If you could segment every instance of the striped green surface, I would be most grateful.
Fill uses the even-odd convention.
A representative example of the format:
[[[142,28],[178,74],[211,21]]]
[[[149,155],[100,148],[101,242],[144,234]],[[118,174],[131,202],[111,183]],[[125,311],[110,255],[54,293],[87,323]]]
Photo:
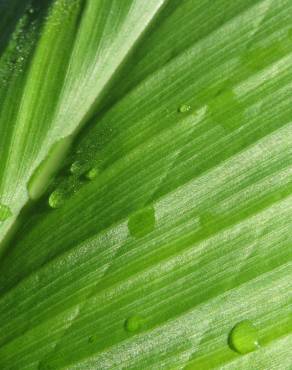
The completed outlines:
[[[174,369],[291,370],[292,320],[291,312],[292,270],[291,262],[292,188],[292,2],[288,0],[147,0],[102,0],[74,1],[64,0],[32,2],[0,2],[0,30],[6,24],[12,25],[0,37],[0,78],[6,77],[0,88],[0,204],[2,253],[0,264],[0,368],[4,370],[65,369]],[[257,329],[260,349],[240,355],[228,343],[232,327],[244,320],[249,320]],[[52,193],[61,197],[52,209]],[[29,194],[36,195],[37,200],[29,201]],[[64,137],[71,146],[61,145]],[[23,60],[19,58],[18,51],[23,50]]]

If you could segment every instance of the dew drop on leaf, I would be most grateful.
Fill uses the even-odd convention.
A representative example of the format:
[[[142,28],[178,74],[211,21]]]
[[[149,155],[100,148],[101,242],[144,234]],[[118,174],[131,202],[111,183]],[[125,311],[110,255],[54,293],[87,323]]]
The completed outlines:
[[[137,212],[130,217],[128,223],[128,228],[131,235],[138,238],[142,237],[153,231],[155,226],[155,212],[153,206],[149,206]]]
[[[228,341],[231,349],[241,354],[245,354],[253,351],[260,347],[257,329],[255,327],[249,320],[245,320],[236,324],[230,332]]]
[[[59,189],[53,191],[50,196],[48,202],[50,207],[55,209],[60,208],[63,204],[65,200],[65,195],[63,191]]]
[[[190,105],[184,104],[180,106],[178,110],[180,113],[184,113],[188,112],[191,108]]]
[[[98,170],[97,168],[93,168],[89,170],[85,175],[85,176],[88,180],[92,180],[96,178],[98,174]]]
[[[6,220],[11,216],[12,216],[12,213],[9,207],[3,204],[0,204],[0,222],[2,222]]]
[[[70,172],[77,175],[81,173],[82,171],[82,162],[78,161],[74,161],[76,162],[73,162],[70,168]]]
[[[129,332],[135,332],[141,329],[143,322],[143,321],[141,317],[137,315],[134,315],[130,317],[125,321],[125,329]]]

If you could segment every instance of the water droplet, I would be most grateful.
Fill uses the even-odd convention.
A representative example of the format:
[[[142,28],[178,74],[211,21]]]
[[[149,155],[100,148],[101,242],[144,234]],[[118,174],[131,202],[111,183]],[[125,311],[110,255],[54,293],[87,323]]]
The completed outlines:
[[[184,104],[180,106],[178,110],[180,113],[184,113],[188,112],[191,108],[191,106],[186,104]]]
[[[58,190],[53,191],[50,196],[48,202],[50,207],[55,209],[59,208],[64,204],[65,200],[65,196],[64,192],[60,189],[56,189]]]
[[[77,161],[73,162],[70,168],[70,172],[75,175],[78,175],[82,173],[82,171],[83,165],[81,161]]]
[[[89,170],[85,175],[85,176],[88,180],[92,180],[96,178],[99,172],[97,168],[93,168]]]
[[[12,216],[12,213],[9,207],[5,205],[1,204],[0,205],[0,222],[2,222],[6,220],[11,216]]]
[[[128,228],[131,235],[138,238],[146,235],[154,230],[155,224],[155,212],[153,206],[149,206],[137,212],[131,216],[128,222]]]
[[[88,343],[93,343],[95,340],[94,336],[90,336],[88,339]]]
[[[136,332],[141,329],[141,328],[143,324],[143,320],[140,316],[136,315],[134,315],[130,317],[125,321],[125,329],[129,332]]]
[[[241,354],[245,354],[253,351],[260,347],[259,342],[257,329],[254,326],[249,320],[245,320],[236,324],[231,331],[228,340],[230,348],[235,351]]]

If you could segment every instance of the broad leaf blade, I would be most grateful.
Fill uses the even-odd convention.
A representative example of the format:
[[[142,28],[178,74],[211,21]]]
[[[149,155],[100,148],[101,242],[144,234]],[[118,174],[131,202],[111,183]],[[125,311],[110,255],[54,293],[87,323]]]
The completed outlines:
[[[3,368],[28,369],[42,368],[99,369],[213,369],[291,368],[289,349],[291,345],[291,168],[291,107],[289,93],[291,89],[291,1],[221,2],[168,2],[132,49],[132,54],[118,72],[113,68],[108,77],[113,91],[99,89],[105,85],[100,79],[96,97],[84,95],[88,105],[84,112],[97,103],[96,117],[76,140],[69,158],[81,169],[70,175],[67,163],[57,179],[58,188],[66,189],[77,183],[78,192],[69,191],[63,205],[54,211],[46,208],[49,192],[35,206],[43,212],[29,214],[28,220],[21,225],[1,262],[1,305],[0,310],[1,336],[0,363]],[[228,346],[228,336],[235,323],[250,319],[258,330],[261,348],[249,354],[239,355]],[[127,330],[127,319],[138,316],[142,323],[136,331]],[[84,174],[94,166],[98,174],[92,181],[84,180]],[[181,112],[181,105],[189,105],[191,109]],[[82,63],[75,55],[74,64]],[[222,6],[218,15],[218,3]]]

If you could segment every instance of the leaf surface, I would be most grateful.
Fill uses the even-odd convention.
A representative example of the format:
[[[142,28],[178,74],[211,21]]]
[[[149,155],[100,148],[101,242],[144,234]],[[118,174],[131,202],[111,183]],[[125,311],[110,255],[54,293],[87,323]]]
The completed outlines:
[[[291,101],[292,73],[291,1],[192,0],[174,1],[63,1],[42,2],[34,21],[27,21],[33,35],[24,40],[27,60],[19,71],[13,70],[6,87],[1,90],[0,139],[1,156],[0,173],[1,204],[9,206],[14,215],[2,223],[1,236],[5,236],[9,226],[17,225],[3,249],[0,265],[0,368],[5,369],[266,369],[290,369],[292,365],[289,349],[292,342],[291,300],[292,146]],[[233,326],[244,320],[250,320],[258,331],[260,349],[246,354],[239,354],[227,344]],[[3,52],[0,61],[0,73],[6,64],[6,58],[19,46],[11,34],[3,37]],[[15,217],[28,201],[27,186],[38,199],[28,204],[15,222]],[[10,19],[6,8],[5,21],[20,27],[23,17]]]

